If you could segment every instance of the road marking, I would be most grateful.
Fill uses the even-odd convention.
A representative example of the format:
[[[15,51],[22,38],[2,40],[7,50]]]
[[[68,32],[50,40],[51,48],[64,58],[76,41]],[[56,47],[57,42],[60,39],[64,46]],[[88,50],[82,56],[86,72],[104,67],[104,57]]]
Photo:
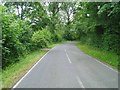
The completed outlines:
[[[72,63],[67,53],[66,49],[65,48],[65,52],[68,59],[69,63]]]
[[[85,88],[81,80],[77,75],[76,78],[81,87],[81,88]]]
[[[33,70],[31,69],[35,69],[34,68],[46,55],[52,50],[56,47],[57,46],[54,47],[45,54],[37,63],[33,65],[33,66],[21,79],[15,84],[11,90],[12,90],[17,87],[22,80]]]
[[[118,73],[118,71],[117,71],[103,63],[95,59],[94,60],[106,67]]]

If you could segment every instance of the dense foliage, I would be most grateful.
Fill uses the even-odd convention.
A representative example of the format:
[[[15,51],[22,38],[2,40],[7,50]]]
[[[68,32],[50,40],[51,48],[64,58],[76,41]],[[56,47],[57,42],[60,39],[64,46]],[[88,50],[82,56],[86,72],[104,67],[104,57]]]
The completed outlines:
[[[120,25],[120,16],[119,18],[120,12],[120,3],[94,3],[88,2],[90,3],[80,3],[78,7],[76,12],[74,21],[75,27],[79,33],[79,39],[85,43],[89,44],[95,47],[100,48],[117,53],[120,51],[119,48],[120,38],[119,40],[120,33],[120,29],[119,31]]]
[[[54,42],[59,42],[63,40],[63,39],[70,40],[79,40],[84,43],[91,45],[94,47],[102,49],[113,52],[119,54],[120,50],[120,29],[120,2],[99,2],[93,3],[93,2],[67,3],[68,2],[64,3],[51,2],[46,4],[42,4],[38,2],[14,2],[10,3],[5,3],[4,5],[0,5],[0,16],[3,18],[0,18],[2,20],[1,24],[2,28],[2,48],[3,52],[2,55],[3,63],[3,67],[5,67],[17,61],[19,61],[19,57],[23,56],[31,51],[33,51],[37,49],[46,47],[50,44]]]
[[[30,52],[35,50],[38,49],[46,47],[53,42],[58,42],[62,41],[62,34],[64,33],[57,33],[57,31],[59,32],[61,28],[59,24],[60,24],[60,22],[56,24],[57,23],[52,22],[52,20],[50,20],[51,16],[48,16],[46,11],[41,4],[37,2],[33,3],[26,3],[22,2],[24,3],[5,3],[5,5],[0,5],[0,14],[2,22],[1,21],[2,31],[2,64],[3,68],[4,68],[11,64],[19,61],[19,57],[23,56]],[[51,28],[51,22],[55,24],[57,27],[55,29]],[[57,26],[58,27],[59,27],[59,31],[58,29]],[[29,10],[29,12],[26,11]],[[54,34],[53,32],[54,29]],[[22,11],[19,11],[20,10]]]
[[[80,3],[77,8],[76,10],[76,14],[75,14],[73,23],[74,23],[76,29],[79,34],[79,40],[82,42],[97,48],[107,50],[105,51],[110,51],[115,53],[119,55],[117,56],[120,56],[120,15],[120,2],[111,2],[103,3],[105,2],[100,2],[94,3],[90,2],[88,3]],[[118,57],[118,61],[120,65],[120,61]]]
[[[40,30],[35,32],[34,33],[32,37],[33,46],[35,46],[35,48],[42,48],[48,46],[48,44],[52,42],[52,35],[48,30],[42,29],[44,30]]]

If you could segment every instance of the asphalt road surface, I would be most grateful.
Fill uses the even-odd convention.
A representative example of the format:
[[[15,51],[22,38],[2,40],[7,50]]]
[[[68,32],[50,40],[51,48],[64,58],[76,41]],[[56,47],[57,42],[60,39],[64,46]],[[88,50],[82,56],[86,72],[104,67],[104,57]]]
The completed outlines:
[[[43,58],[39,61],[19,80],[13,87],[14,88],[118,88],[118,72],[113,69],[110,67],[100,62],[94,58],[86,54],[81,51],[76,47],[74,42],[68,42],[57,46],[50,50],[47,54],[43,56]]]

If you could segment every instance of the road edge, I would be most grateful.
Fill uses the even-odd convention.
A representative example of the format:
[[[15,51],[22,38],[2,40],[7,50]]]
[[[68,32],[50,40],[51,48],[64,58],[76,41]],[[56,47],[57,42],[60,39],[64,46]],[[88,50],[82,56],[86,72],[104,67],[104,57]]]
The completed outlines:
[[[60,44],[57,45],[52,48],[46,53],[33,65],[21,78],[11,87],[12,89],[10,90],[14,90],[25,77],[32,71],[32,68],[33,70],[35,66],[45,57],[48,53],[59,45]]]

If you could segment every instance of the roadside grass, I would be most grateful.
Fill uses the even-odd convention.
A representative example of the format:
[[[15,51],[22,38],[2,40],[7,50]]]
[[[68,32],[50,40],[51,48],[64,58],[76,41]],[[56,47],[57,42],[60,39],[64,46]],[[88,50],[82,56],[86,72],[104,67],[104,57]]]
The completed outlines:
[[[1,87],[0,88],[0,89],[5,88],[10,88],[24,75],[37,61],[46,53],[47,53],[48,50],[39,50],[35,51],[23,57],[21,57],[19,62],[11,65],[9,66],[4,70],[3,69],[1,73],[0,71],[0,83],[3,83],[1,84],[3,85],[0,84]],[[51,46],[50,44],[48,48],[50,49],[58,44],[52,44]]]
[[[97,49],[89,45],[84,44],[82,43],[78,43],[77,46],[78,48],[87,54],[93,57],[106,64],[117,70],[118,70],[118,55],[114,53],[99,49]]]
[[[25,57],[21,58],[19,62],[9,66],[4,70],[2,70],[2,84],[3,86],[1,87],[5,88],[9,88],[22,76],[31,68],[31,65],[32,67],[35,63],[36,62],[48,51],[43,51],[39,50],[34,52],[30,54],[29,54]]]
[[[2,86],[2,69],[0,67],[0,90],[1,90]]]

